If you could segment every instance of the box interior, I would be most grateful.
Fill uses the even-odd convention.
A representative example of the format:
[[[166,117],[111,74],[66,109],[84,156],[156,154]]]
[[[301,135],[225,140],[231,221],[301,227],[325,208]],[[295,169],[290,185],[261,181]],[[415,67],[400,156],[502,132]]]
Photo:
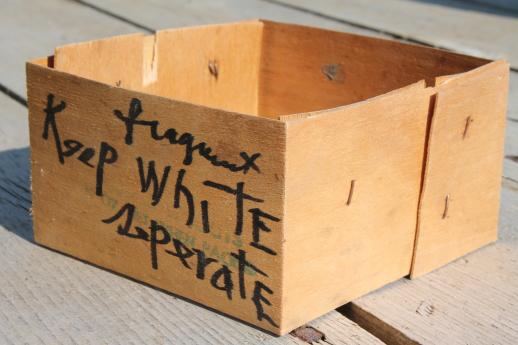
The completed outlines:
[[[386,93],[424,79],[428,85],[434,85],[435,77],[465,72],[486,64],[486,60],[426,47],[338,32],[259,20],[240,23],[194,27],[158,31],[155,35],[135,34],[64,46],[56,49],[52,68],[119,87],[230,111],[276,119],[283,115],[310,112],[346,105]]]

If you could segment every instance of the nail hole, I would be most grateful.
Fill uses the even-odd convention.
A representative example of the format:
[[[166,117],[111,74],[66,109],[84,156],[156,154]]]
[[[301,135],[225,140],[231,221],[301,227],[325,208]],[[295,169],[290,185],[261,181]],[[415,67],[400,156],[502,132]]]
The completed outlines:
[[[465,128],[463,134],[463,139],[465,139],[467,135],[470,125],[473,121],[474,120],[470,117],[472,116],[468,116],[466,119]]]
[[[216,60],[209,60],[208,67],[210,73],[213,77],[217,79],[219,74],[218,65],[218,64]]]
[[[449,207],[450,197],[448,193],[445,198],[445,204],[443,213],[442,218],[443,219],[445,219],[448,215]]]
[[[344,78],[344,74],[342,70],[342,66],[339,64],[333,63],[335,64],[327,64],[322,66],[321,70],[324,75],[329,81],[342,82]]]
[[[355,184],[355,180],[351,180],[350,185],[349,193],[346,204],[348,207],[351,204],[354,190]]]

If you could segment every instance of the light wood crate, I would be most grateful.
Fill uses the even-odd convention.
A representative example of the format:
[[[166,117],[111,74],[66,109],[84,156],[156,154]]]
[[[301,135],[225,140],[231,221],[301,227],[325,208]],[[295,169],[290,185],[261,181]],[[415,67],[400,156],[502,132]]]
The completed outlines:
[[[136,34],[58,47],[52,57],[27,62],[27,83],[30,120],[34,232],[37,243],[184,297],[279,335],[283,334],[332,309],[401,277],[421,275],[496,239],[509,66],[505,61],[490,61],[431,48],[313,28],[259,20],[229,24],[165,30],[150,36]]]

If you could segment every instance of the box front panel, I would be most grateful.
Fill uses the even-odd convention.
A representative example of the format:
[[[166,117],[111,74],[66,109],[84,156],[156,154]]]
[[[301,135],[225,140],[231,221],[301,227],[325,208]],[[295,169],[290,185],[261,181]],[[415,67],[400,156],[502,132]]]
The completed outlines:
[[[41,244],[180,295],[274,332],[278,332],[280,323],[282,236],[285,126],[277,121],[230,113],[112,87],[34,64],[28,64],[28,83],[32,161],[33,208],[35,239]]]
[[[311,319],[409,273],[413,249],[429,106],[431,91],[421,82],[365,102],[312,115],[307,118],[288,120],[285,229],[286,235],[284,297],[286,328]]]

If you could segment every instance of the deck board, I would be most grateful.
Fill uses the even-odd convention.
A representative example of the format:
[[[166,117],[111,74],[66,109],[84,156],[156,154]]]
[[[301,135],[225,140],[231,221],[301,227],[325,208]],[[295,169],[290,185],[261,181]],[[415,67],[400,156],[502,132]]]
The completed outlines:
[[[518,182],[518,121],[508,120],[506,127],[505,150],[505,156],[504,165],[503,176]]]
[[[2,45],[2,59],[0,63],[0,83],[25,98],[25,62],[29,59],[52,55],[55,47],[60,45],[115,35],[140,31],[133,26],[117,20],[71,1],[55,0],[47,0],[25,1],[9,0],[2,1],[0,15],[0,41]]]
[[[135,2],[128,6],[127,1],[121,0],[85,0],[84,2],[118,15],[155,30],[186,26],[221,23],[260,18],[275,21],[283,21],[291,23],[317,26],[329,29],[347,31],[372,36],[383,36],[371,30],[364,29],[331,20],[326,20],[318,16],[287,8],[260,0],[182,1],[146,0]]]
[[[518,72],[512,71],[510,74],[509,99],[508,97],[508,118],[514,120],[518,122]]]
[[[492,58],[507,58],[513,67],[518,68],[518,20],[509,11],[494,9],[473,2],[445,0],[425,1],[391,0],[378,1],[372,0],[331,0],[323,1],[301,0],[274,0],[277,2],[286,4],[303,9],[399,35],[411,39],[469,54]]]

